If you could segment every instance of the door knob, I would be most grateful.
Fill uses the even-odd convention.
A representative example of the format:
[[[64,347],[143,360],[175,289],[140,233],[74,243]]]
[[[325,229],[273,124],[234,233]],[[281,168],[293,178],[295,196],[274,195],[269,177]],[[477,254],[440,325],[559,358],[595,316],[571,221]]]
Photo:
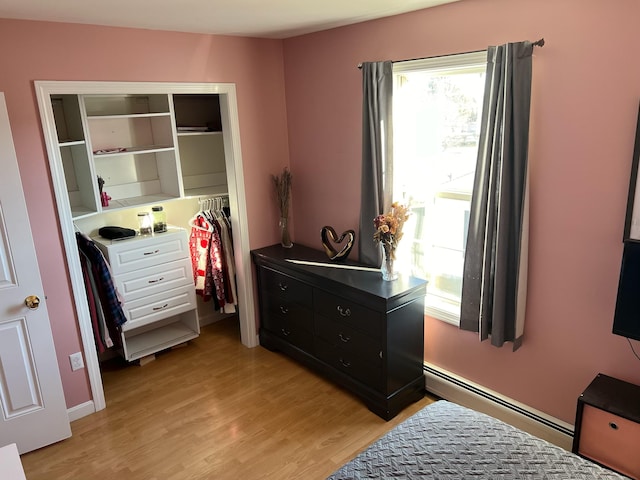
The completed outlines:
[[[27,307],[32,310],[34,310],[38,308],[40,303],[40,300],[38,296],[34,295],[29,295],[31,296],[26,297],[24,302]]]

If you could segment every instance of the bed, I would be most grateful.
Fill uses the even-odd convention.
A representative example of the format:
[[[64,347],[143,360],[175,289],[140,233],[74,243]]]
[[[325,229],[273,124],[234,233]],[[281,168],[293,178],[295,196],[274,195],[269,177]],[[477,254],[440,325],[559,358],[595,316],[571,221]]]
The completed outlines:
[[[481,480],[542,479],[627,479],[620,475],[489,416],[441,399],[426,407],[394,428],[330,476],[328,480],[365,479],[436,479],[440,480],[467,479]]]

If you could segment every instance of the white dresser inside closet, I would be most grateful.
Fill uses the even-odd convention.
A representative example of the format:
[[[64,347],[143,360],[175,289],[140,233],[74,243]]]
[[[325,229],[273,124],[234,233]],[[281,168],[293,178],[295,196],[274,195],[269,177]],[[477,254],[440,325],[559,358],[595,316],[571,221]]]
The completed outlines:
[[[123,355],[127,360],[132,361],[190,340],[199,335],[199,326],[187,232],[183,229],[171,227],[168,231],[150,236],[137,236],[123,240],[109,240],[95,236],[93,240],[103,253],[109,263],[113,281],[122,298],[122,307],[127,319],[121,330]]]

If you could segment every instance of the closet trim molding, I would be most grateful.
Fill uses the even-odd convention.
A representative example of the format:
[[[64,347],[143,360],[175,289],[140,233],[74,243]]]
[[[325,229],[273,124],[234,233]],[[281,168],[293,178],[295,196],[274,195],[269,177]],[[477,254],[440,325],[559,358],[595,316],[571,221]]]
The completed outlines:
[[[93,411],[103,410],[106,406],[98,357],[94,343],[90,314],[86,301],[80,261],[76,245],[74,224],[68,197],[63,167],[58,147],[58,142],[51,99],[51,95],[134,94],[219,94],[228,189],[232,222],[238,293],[239,316],[242,344],[248,347],[255,347],[259,345],[255,316],[255,309],[246,202],[235,83],[117,82],[74,81],[35,81],[34,86],[39,108],[43,131],[67,262],[67,267],[73,292],[73,296],[93,402]],[[87,415],[94,412],[84,409]]]

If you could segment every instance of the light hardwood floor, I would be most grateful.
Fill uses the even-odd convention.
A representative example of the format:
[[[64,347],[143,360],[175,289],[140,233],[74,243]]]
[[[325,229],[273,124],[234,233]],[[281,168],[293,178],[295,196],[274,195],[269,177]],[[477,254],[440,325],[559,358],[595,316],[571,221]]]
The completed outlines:
[[[176,349],[158,356],[156,360],[144,366],[115,366],[102,369],[107,408],[72,423],[72,437],[56,444],[21,456],[27,480],[84,480],[95,479],[130,480],[237,479],[323,479],[391,428],[435,399],[427,397],[409,407],[388,423],[372,413],[354,396],[284,356],[260,347],[249,349],[241,345],[237,319],[228,319],[203,328],[201,336],[184,348]]]

